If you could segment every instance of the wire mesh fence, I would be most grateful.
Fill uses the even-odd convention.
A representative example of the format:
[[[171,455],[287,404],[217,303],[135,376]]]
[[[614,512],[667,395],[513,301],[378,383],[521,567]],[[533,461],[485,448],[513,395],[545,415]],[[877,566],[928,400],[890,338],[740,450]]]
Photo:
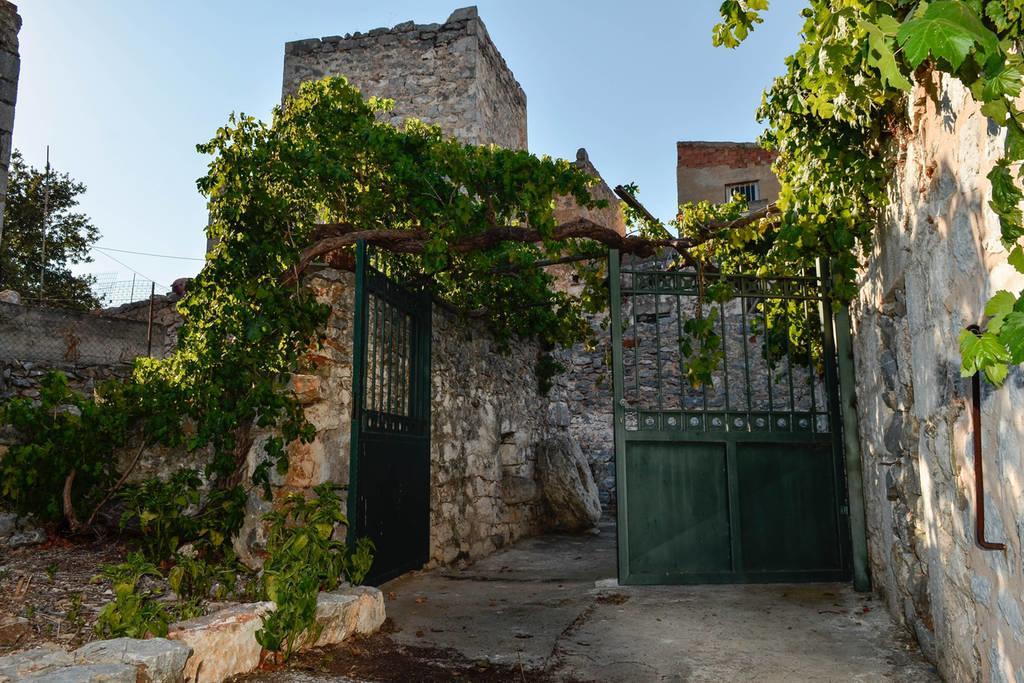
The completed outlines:
[[[140,278],[134,278],[130,280],[109,280],[98,277],[92,288],[94,294],[100,302],[102,307],[111,307],[148,299],[153,290],[162,290],[161,286],[151,280]]]

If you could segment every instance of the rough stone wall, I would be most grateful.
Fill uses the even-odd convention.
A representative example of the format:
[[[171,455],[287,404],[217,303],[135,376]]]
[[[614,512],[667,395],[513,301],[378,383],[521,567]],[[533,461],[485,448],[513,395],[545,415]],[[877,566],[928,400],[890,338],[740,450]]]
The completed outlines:
[[[566,368],[555,380],[550,395],[549,420],[553,426],[566,429],[577,442],[589,462],[591,471],[598,488],[602,506],[606,509],[615,508],[615,472],[610,350],[610,334],[607,327],[608,313],[604,311],[587,317],[593,333],[593,344],[577,344],[569,349],[558,349],[551,355]],[[557,197],[555,219],[565,224],[576,218],[585,218],[625,235],[626,228],[619,200],[590,160],[586,150],[582,148],[577,151],[576,166],[593,176],[597,181],[591,190],[593,196],[609,203],[605,208],[583,209],[570,197]],[[576,297],[583,287],[571,266],[557,266],[550,269],[556,280],[555,287]]]
[[[677,186],[679,203],[706,201],[717,203],[725,201],[725,185],[730,184],[758,181],[761,200],[750,205],[752,209],[760,208],[778,197],[779,183],[771,168],[775,154],[753,143],[682,141],[677,143]]]
[[[431,563],[441,564],[478,559],[521,537],[540,532],[543,512],[540,493],[535,479],[536,445],[545,437],[547,400],[539,395],[534,368],[539,350],[536,342],[522,342],[503,353],[480,321],[465,321],[436,306],[433,312],[431,430]]]
[[[8,170],[12,147],[12,139],[20,64],[18,34],[22,22],[15,5],[5,0],[0,0],[0,237],[3,233],[3,220],[8,181]]]
[[[544,437],[547,400],[539,395],[534,370],[538,348],[534,343],[519,344],[507,354],[499,353],[492,337],[479,322],[467,322],[436,306],[433,312],[431,422],[431,502],[430,563],[436,565],[475,560],[522,536],[539,531],[544,511],[534,474],[535,446]],[[315,353],[308,354],[301,374],[293,375],[292,383],[317,434],[310,444],[295,443],[290,446],[288,473],[273,482],[278,495],[293,491],[305,491],[327,481],[347,489],[349,480],[352,397],[352,324],[354,312],[354,275],[328,268],[312,276],[308,283],[321,301],[331,306],[326,345]],[[264,543],[259,518],[271,505],[254,494],[239,545],[244,557]],[[261,460],[266,434],[259,434],[249,455],[250,471]]]
[[[1020,291],[1024,281],[1006,262],[1008,255],[1000,243],[998,219],[987,206],[992,193],[986,175],[1003,150],[1003,136],[958,82],[944,78],[931,96],[918,88],[911,104],[912,129],[903,147],[891,193],[891,206],[859,278],[860,293],[853,305],[858,411],[864,463],[869,549],[874,587],[882,593],[890,610],[913,631],[946,680],[1021,681],[1024,677],[1024,570],[1021,559],[1024,542],[1024,374],[1015,367],[1002,389],[984,389],[982,412],[988,538],[1008,544],[1006,552],[983,551],[974,544],[975,498],[969,380],[959,377],[958,331],[982,320],[984,302],[999,289]]]
[[[411,117],[438,125],[449,135],[471,144],[492,144],[514,149],[527,149],[526,96],[491,40],[474,6],[455,11],[444,24],[419,25],[409,21],[390,28],[379,28],[366,32],[297,41],[285,44],[283,95],[293,95],[301,82],[331,75],[344,75],[366,95],[392,98],[396,103],[390,121],[396,125]]]
[[[40,382],[47,373],[53,371],[63,372],[68,378],[71,389],[90,397],[98,384],[110,379],[125,379],[130,376],[133,368],[132,363],[104,364],[53,363],[40,363],[11,359],[0,359],[0,403],[14,397],[30,398],[35,399],[40,398]]]
[[[606,509],[614,509],[617,503],[616,492],[612,377],[610,332],[607,327],[608,315],[604,313],[591,316],[589,320],[595,340],[592,346],[577,344],[569,349],[558,349],[551,355],[566,369],[555,380],[550,394],[551,400],[549,411],[550,422],[555,426],[568,429],[571,436],[576,439],[588,461],[597,486],[602,507]]]

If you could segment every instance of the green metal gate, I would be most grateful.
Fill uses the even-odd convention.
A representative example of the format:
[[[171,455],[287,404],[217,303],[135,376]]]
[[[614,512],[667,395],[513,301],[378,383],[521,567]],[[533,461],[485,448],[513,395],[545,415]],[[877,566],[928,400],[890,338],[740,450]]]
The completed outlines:
[[[618,505],[619,579],[626,584],[715,583],[838,580],[848,578],[850,561],[847,507],[845,503],[835,351],[831,320],[830,304],[817,277],[766,279],[745,276],[729,278],[726,301],[705,301],[705,287],[716,282],[715,276],[671,269],[650,260],[621,266],[618,252],[612,252],[610,262],[613,383]],[[693,347],[686,323],[699,310],[707,317],[713,309],[722,355],[710,382],[695,387],[686,379],[684,364]],[[778,319],[783,308],[788,321],[802,320],[798,339]]]
[[[376,584],[425,565],[429,554],[430,417],[431,301],[429,292],[410,291],[398,283],[393,262],[385,266],[381,259],[374,259],[363,241],[356,248],[356,283],[353,346],[353,402],[349,493],[350,540],[368,536],[376,545],[375,559],[366,582]]]

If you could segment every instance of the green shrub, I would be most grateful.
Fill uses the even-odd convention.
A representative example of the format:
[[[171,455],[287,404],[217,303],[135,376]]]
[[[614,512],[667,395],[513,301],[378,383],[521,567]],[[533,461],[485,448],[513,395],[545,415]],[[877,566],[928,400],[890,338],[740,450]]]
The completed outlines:
[[[126,505],[121,521],[122,529],[134,520],[140,528],[142,549],[148,559],[157,563],[170,560],[183,544],[190,543],[207,559],[218,559],[224,557],[232,537],[236,534],[244,519],[245,491],[240,487],[210,490],[204,497],[199,490],[203,481],[194,469],[182,469],[165,481],[153,478],[124,491],[119,495]]]
[[[41,380],[39,401],[16,397],[0,406],[0,423],[12,427],[18,440],[0,461],[0,502],[21,513],[33,513],[53,521],[63,516],[73,522],[77,513],[93,513],[97,505],[106,500],[118,477],[116,452],[142,437],[146,443],[180,444],[180,420],[165,406],[171,402],[158,387],[144,387],[136,383],[113,381],[103,383],[96,389],[95,399],[84,397],[71,390],[66,375],[52,371]],[[63,492],[69,481],[72,510],[64,509]]]
[[[0,463],[0,499],[18,512],[36,514],[50,520],[57,520],[64,514],[62,496],[66,480],[73,471],[73,501],[85,504],[99,499],[115,477],[113,447],[125,440],[129,421],[124,411],[108,409],[112,405],[121,403],[120,392],[111,384],[103,405],[86,399],[71,391],[64,373],[51,372],[42,379],[38,404],[27,398],[15,398],[0,407],[0,423],[12,426],[23,442],[11,446]]]
[[[143,638],[148,635],[163,636],[167,634],[171,616],[166,607],[156,599],[162,593],[156,588],[143,588],[140,584],[144,577],[163,578],[156,566],[146,560],[142,553],[130,553],[124,563],[105,565],[93,580],[97,582],[104,580],[112,582],[115,599],[103,607],[98,616],[95,627],[96,633],[103,638],[127,637]]]
[[[348,525],[340,500],[328,483],[314,488],[315,497],[308,500],[299,494],[289,494],[280,510],[269,513],[263,518],[269,522],[267,555],[261,581],[265,599],[275,602],[276,609],[263,618],[263,626],[256,634],[257,641],[267,650],[280,653],[287,658],[299,645],[317,640],[319,633],[315,618],[318,592],[335,589],[343,578],[355,584],[361,583],[372,565],[373,543],[368,539],[360,539],[353,550],[335,537],[336,528]]]
[[[133,520],[137,522],[141,533],[140,542],[144,555],[153,562],[160,562],[170,558],[182,544],[194,536],[195,518],[187,514],[190,507],[198,506],[200,499],[199,488],[202,482],[197,471],[190,469],[185,469],[177,472],[166,481],[151,479],[123,491],[120,495],[126,506],[121,518],[122,529]]]
[[[189,600],[224,599],[235,593],[238,583],[238,576],[249,572],[231,553],[221,562],[210,562],[198,556],[191,556],[179,553],[174,557],[175,565],[168,571],[167,578],[170,588],[182,599]]]

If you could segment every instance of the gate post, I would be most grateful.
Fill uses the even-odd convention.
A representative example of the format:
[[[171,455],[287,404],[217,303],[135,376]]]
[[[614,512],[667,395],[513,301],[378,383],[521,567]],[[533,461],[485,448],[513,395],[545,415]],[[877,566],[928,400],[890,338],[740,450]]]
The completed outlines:
[[[354,546],[356,540],[358,481],[358,463],[361,446],[360,439],[361,426],[363,418],[363,404],[366,358],[368,314],[366,288],[367,246],[365,240],[359,240],[355,247],[355,282],[353,316],[353,343],[350,442],[349,453],[349,484],[347,495],[348,532],[347,543]]]
[[[871,584],[866,535],[866,522],[861,454],[856,407],[854,358],[853,353],[851,320],[847,303],[839,303],[833,308],[831,293],[833,283],[829,264],[823,259],[819,259],[817,269],[824,290],[822,298],[824,310],[823,320],[827,333],[834,325],[835,345],[838,368],[838,382],[849,511],[849,523],[853,555],[852,565],[855,590],[862,592],[871,591]]]
[[[618,249],[610,249],[608,253],[608,267],[613,389],[613,419],[614,453],[616,477],[615,487],[616,495],[617,578],[620,585],[628,578],[623,572],[628,569],[627,555],[628,543],[626,496],[624,413],[624,396],[623,379],[621,375],[622,361],[622,343],[620,254]]]

